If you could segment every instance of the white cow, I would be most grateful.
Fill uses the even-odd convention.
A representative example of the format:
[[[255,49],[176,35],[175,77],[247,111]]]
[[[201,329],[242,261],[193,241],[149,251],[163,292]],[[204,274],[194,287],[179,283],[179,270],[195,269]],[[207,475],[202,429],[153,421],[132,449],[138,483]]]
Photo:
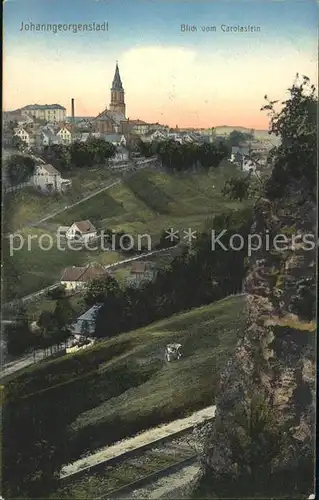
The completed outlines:
[[[180,344],[175,343],[173,344],[169,344],[166,346],[165,353],[165,360],[169,362],[173,360],[179,360],[182,356],[181,349],[182,345]]]

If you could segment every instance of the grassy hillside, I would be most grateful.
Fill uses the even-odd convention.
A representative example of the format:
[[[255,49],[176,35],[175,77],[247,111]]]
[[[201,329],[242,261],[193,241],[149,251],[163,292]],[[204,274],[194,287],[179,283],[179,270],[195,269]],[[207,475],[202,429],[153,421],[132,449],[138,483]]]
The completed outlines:
[[[62,405],[72,416],[70,449],[74,459],[87,450],[94,450],[102,446],[160,423],[174,419],[212,403],[214,398],[219,372],[233,350],[239,336],[244,330],[243,297],[236,296],[166,319],[141,329],[127,333],[101,343],[88,350],[25,369],[22,373],[7,378],[6,392],[9,399],[22,398],[25,402],[36,393],[39,400],[48,400],[51,404]],[[184,357],[179,361],[168,364],[163,359],[165,345],[173,341],[183,344]]]
[[[29,236],[35,236],[30,250],[24,245],[23,249],[14,253],[10,263],[20,277],[20,282],[16,287],[16,293],[18,297],[34,292],[59,280],[63,268],[72,265],[83,265],[90,262],[98,262],[104,265],[126,258],[115,252],[106,252],[101,249],[96,251],[75,251],[68,249],[61,251],[55,245],[48,251],[41,250],[36,239],[45,233],[56,239],[57,228],[61,225],[68,225],[79,220],[88,219],[100,229],[109,229],[126,232],[132,235],[137,243],[136,235],[150,234],[153,249],[163,230],[172,227],[181,231],[189,229],[201,230],[206,220],[223,211],[235,210],[243,205],[239,202],[229,201],[222,196],[221,191],[226,180],[234,174],[235,166],[227,165],[213,170],[209,174],[197,173],[191,174],[171,175],[149,169],[138,172],[127,178],[120,184],[56,216],[40,228],[30,228],[20,232],[25,239]],[[30,198],[26,194],[19,193],[20,199],[12,213],[20,220],[20,212],[27,213],[30,220],[39,205],[33,194]],[[45,239],[42,246],[48,244]],[[41,216],[46,214],[41,210]],[[142,242],[147,243],[146,237]]]
[[[58,195],[48,196],[42,193],[33,187],[25,188],[16,192],[6,194],[4,199],[5,207],[5,221],[7,226],[6,230],[12,232],[20,229],[27,225],[35,222],[65,207],[82,199],[115,180],[115,176],[108,170],[97,167],[89,170],[85,169],[79,169],[63,176],[72,180],[72,188],[62,196]]]
[[[65,214],[57,215],[53,222],[60,224],[67,224],[86,216],[101,228],[128,232],[133,235],[146,233],[152,235],[154,243],[158,240],[161,231],[172,226],[178,229],[186,229],[190,226],[195,229],[200,229],[206,219],[228,209],[235,209],[242,205],[237,202],[231,202],[222,196],[221,191],[226,180],[234,174],[234,166],[226,164],[226,166],[212,170],[208,175],[202,173],[171,175],[149,169],[138,172],[124,180],[122,184],[116,186],[105,193],[98,195],[87,203],[75,207]]]

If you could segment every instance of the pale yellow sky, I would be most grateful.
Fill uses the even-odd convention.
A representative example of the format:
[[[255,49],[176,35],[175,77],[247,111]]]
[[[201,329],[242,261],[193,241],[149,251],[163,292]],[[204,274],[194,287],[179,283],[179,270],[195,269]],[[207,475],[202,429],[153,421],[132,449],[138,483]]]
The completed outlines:
[[[177,46],[138,46],[119,53],[97,54],[94,58],[86,55],[76,58],[63,51],[49,57],[46,51],[35,46],[16,47],[4,56],[4,110],[15,109],[31,103],[59,103],[65,106],[70,114],[70,99],[75,97],[76,115],[96,115],[109,105],[111,82],[114,74],[115,60],[119,60],[120,72],[126,94],[127,116],[153,122],[157,121],[171,125],[204,127],[220,125],[240,125],[255,128],[267,128],[268,120],[266,115],[260,111],[265,93],[275,100],[285,97],[285,90],[290,86],[297,71],[310,77],[313,82],[317,82],[317,65],[315,59],[305,58],[305,54],[293,49],[276,51],[271,47],[260,57],[258,47],[248,51],[227,54],[198,51],[194,48],[185,48]]]

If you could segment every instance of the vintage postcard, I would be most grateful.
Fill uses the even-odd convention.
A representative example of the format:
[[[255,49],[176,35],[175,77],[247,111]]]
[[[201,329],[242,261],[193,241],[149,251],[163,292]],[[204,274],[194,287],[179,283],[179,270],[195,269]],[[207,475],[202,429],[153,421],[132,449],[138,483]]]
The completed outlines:
[[[1,412],[1,497],[6,500],[20,499],[75,500],[88,499],[255,499],[315,499],[315,480],[317,216],[318,18],[317,0],[7,0],[3,2],[4,24],[2,173],[3,217],[2,221]]]

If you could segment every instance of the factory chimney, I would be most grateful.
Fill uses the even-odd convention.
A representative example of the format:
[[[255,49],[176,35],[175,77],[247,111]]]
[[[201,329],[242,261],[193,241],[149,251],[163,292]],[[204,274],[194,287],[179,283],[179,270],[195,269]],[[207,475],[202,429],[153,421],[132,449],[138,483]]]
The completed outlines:
[[[74,121],[75,116],[74,99],[73,97],[71,100],[71,114],[72,120],[71,118],[72,128],[74,132],[75,126],[75,119]]]

